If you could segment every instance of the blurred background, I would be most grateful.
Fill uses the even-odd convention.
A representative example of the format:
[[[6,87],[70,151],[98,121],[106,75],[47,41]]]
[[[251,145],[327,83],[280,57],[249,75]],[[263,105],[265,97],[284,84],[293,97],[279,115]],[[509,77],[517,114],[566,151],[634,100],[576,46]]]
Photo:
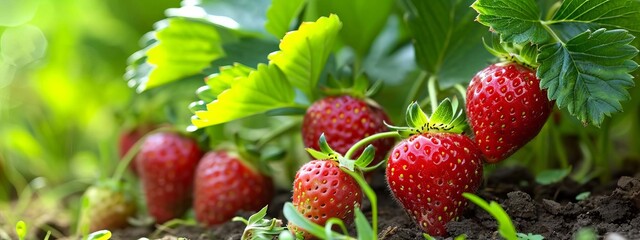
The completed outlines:
[[[18,219],[28,221],[31,226],[41,225],[52,230],[53,236],[60,235],[57,229],[69,224],[76,212],[61,210],[78,208],[77,200],[58,201],[65,196],[77,196],[96,179],[112,173],[118,158],[116,145],[119,132],[134,124],[124,113],[136,107],[132,105],[133,98],[145,98],[129,88],[123,78],[129,55],[140,49],[139,38],[152,29],[154,22],[164,18],[164,9],[180,6],[179,0],[154,1],[150,0],[124,0],[0,0],[0,229],[10,230]],[[153,113],[152,104],[145,104],[146,112]],[[0,231],[0,239],[7,239],[6,232]]]

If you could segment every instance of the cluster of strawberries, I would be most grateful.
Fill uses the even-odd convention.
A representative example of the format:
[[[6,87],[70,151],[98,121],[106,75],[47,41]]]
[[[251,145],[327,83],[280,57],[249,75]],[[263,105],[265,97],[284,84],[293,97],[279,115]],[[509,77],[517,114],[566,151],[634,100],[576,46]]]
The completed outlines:
[[[475,193],[482,181],[482,162],[495,163],[507,158],[537,135],[549,116],[553,106],[539,86],[539,82],[533,70],[513,62],[505,62],[492,65],[481,71],[473,78],[467,90],[466,113],[474,135],[473,139],[463,133],[464,118],[455,119],[455,110],[448,105],[437,107],[430,119],[414,103],[407,112],[408,127],[391,128],[398,130],[405,139],[398,143],[390,152],[386,168],[386,180],[391,191],[399,203],[423,231],[434,236],[446,235],[445,224],[459,216],[468,202],[462,196],[463,192]],[[343,173],[336,162],[315,160],[300,168],[294,183],[293,203],[299,211],[311,221],[323,226],[329,218],[336,217],[348,223],[353,219],[354,208],[360,206],[362,193],[354,179]],[[382,122],[390,122],[381,108],[349,96],[326,97],[315,103],[306,113],[302,131],[306,146],[318,149],[317,139],[323,131],[336,151],[343,154],[357,141],[386,129]],[[377,161],[388,153],[393,144],[387,138],[375,141]],[[303,230],[290,226],[291,231],[309,237]],[[447,110],[453,117],[444,122],[442,116]]]
[[[323,135],[337,155],[344,154],[355,144],[364,138],[387,131],[388,127],[398,131],[404,139],[393,147],[394,138],[383,138],[373,141],[376,152],[369,166],[375,165],[387,156],[386,177],[389,188],[399,203],[423,231],[435,236],[446,235],[445,224],[459,216],[467,204],[462,192],[476,192],[482,181],[482,162],[494,163],[505,159],[537,135],[549,116],[552,106],[539,86],[534,70],[509,62],[492,65],[478,73],[472,80],[467,91],[466,114],[474,134],[474,139],[464,134],[464,118],[447,99],[428,117],[415,102],[407,111],[407,127],[395,127],[384,125],[390,121],[385,111],[374,102],[346,95],[326,97],[314,103],[305,114],[302,130],[304,145],[311,149],[322,149],[317,140]],[[256,211],[269,203],[274,195],[273,179],[249,157],[231,149],[211,151],[205,154],[195,140],[176,132],[165,132],[151,133],[144,139],[131,167],[140,178],[149,214],[159,223],[183,216],[190,207],[194,208],[196,218],[200,223],[209,226],[229,221],[239,210]],[[361,188],[335,158],[312,160],[299,169],[293,183],[293,204],[300,213],[312,222],[323,226],[329,218],[338,218],[347,223],[353,222],[355,208],[360,207],[363,196]],[[108,223],[110,228],[126,225],[126,219],[135,212],[131,199],[114,193],[102,194],[94,189],[93,197],[105,211],[95,210],[92,219],[91,230],[98,230]],[[139,139],[151,129],[145,128],[123,134],[120,142],[122,155]],[[313,237],[297,226],[289,223],[289,231],[308,240]],[[353,157],[357,157],[363,152],[360,148]]]

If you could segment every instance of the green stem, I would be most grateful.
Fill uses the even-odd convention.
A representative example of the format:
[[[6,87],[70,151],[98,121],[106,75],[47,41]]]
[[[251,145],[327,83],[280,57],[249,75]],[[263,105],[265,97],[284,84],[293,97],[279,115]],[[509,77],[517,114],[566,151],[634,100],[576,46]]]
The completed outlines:
[[[373,236],[377,236],[378,224],[378,214],[377,201],[377,197],[375,193],[372,188],[368,185],[366,181],[362,176],[361,174],[353,171],[345,170],[344,172],[348,173],[348,174],[354,178],[361,188],[362,190],[369,200],[371,204],[372,212],[372,222]]]
[[[278,128],[271,132],[270,132],[260,139],[258,141],[255,146],[259,149],[262,149],[265,145],[271,141],[284,135],[294,130],[298,130],[297,126],[302,122],[298,119],[296,119]]]
[[[140,150],[142,146],[145,139],[149,136],[156,133],[160,132],[175,131],[175,129],[171,127],[163,127],[152,131],[146,134],[137,141],[128,151],[118,164],[112,178],[115,182],[119,182],[124,174],[126,170],[129,165],[133,160]]]
[[[541,20],[541,24],[545,29],[552,37],[555,41],[561,43],[562,45],[566,45],[565,44],[555,32],[549,26],[549,24],[552,22],[542,21]]]
[[[437,93],[438,89],[437,88],[437,78],[435,75],[431,75],[429,78],[428,83],[428,89],[429,97],[431,105],[431,110],[433,114],[437,108],[438,104],[438,100]]]
[[[415,101],[419,94],[426,80],[428,75],[426,71],[422,71],[419,75],[418,77],[411,88],[407,98],[405,102],[406,104],[404,105],[408,105],[412,102]]]
[[[350,159],[357,150],[364,147],[374,141],[380,139],[386,138],[399,137],[400,136],[398,132],[394,131],[389,131],[391,132],[387,132],[377,133],[373,135],[367,137],[361,140],[356,143],[348,150],[344,156],[345,158]]]
[[[457,92],[461,95],[461,99],[462,98],[464,103],[466,104],[466,95],[467,89],[463,86],[460,84],[455,84],[454,87]]]
[[[611,178],[611,164],[617,161],[609,158],[615,158],[615,156],[611,154],[611,142],[609,138],[611,127],[611,120],[605,120],[602,125],[602,129],[597,136],[597,149],[598,153],[595,158],[596,166],[605,169],[600,169],[601,174],[602,172],[601,178],[602,182],[607,181]]]
[[[565,169],[569,167],[569,163],[566,151],[563,144],[562,139],[555,123],[551,122],[547,124],[551,128],[550,132],[555,150],[556,150],[556,156],[558,159],[560,163],[561,169]]]

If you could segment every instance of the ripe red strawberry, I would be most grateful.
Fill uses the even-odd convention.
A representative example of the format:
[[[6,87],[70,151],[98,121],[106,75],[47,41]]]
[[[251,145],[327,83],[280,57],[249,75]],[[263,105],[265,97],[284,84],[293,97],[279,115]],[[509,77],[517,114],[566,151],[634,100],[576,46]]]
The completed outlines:
[[[340,168],[338,162],[330,160],[313,160],[302,166],[297,173],[294,181],[293,196],[293,206],[309,220],[324,227],[327,220],[334,217],[341,219],[348,225],[354,220],[354,209],[360,207],[362,199],[362,192],[356,181],[349,175]],[[294,235],[300,235],[304,237],[303,239],[314,239],[314,237],[300,228],[294,225],[290,222],[287,226]]]
[[[136,162],[145,195],[147,205],[150,215],[153,216],[158,223],[163,223],[174,218],[181,217],[191,204],[193,183],[196,167],[203,154],[199,148],[195,140],[178,134],[173,132],[162,132],[150,135],[144,141],[140,151],[137,156]]]
[[[553,104],[548,100],[546,91],[540,89],[539,83],[534,70],[528,68],[512,62],[493,64],[480,72],[472,79],[467,91],[467,106],[466,110],[470,125],[475,135],[475,141],[485,157],[487,162],[494,163],[505,159],[527,143],[537,135],[545,123],[550,114]]]
[[[197,220],[202,223],[208,226],[223,223],[233,218],[237,212],[241,210],[250,211],[258,211],[270,202],[274,194],[274,187],[272,178],[263,174],[236,154],[230,153],[226,151],[213,151],[208,153],[203,157],[198,165],[195,176],[194,207]]]
[[[89,205],[83,210],[83,216],[80,218],[82,222],[81,226],[85,226],[87,224],[91,232],[102,230],[112,230],[122,228],[128,225],[127,219],[134,216],[136,212],[136,204],[132,196],[125,193],[121,186],[123,185],[110,184],[97,184],[90,187],[85,191],[84,196],[89,201]]]
[[[481,153],[470,138],[461,134],[464,128],[464,120],[447,99],[440,104],[430,120],[420,109],[416,102],[409,106],[407,117],[408,128],[397,128],[403,136],[409,136],[395,146],[390,155],[387,163],[386,174],[387,182],[392,193],[408,214],[419,226],[422,230],[433,236],[441,236],[446,235],[445,224],[460,215],[468,203],[461,193],[466,192],[474,193],[478,188],[482,179],[482,160]]]
[[[119,143],[119,156],[121,160],[133,146],[139,140],[146,134],[151,131],[154,127],[150,125],[140,125],[140,126],[130,129],[123,131],[120,135],[118,145]],[[135,175],[137,175],[136,163],[130,163],[128,166]]]
[[[308,148],[319,149],[318,139],[323,132],[327,140],[338,153],[345,154],[350,147],[361,139],[379,132],[385,132],[387,128],[382,121],[391,122],[382,108],[367,103],[363,100],[346,95],[340,96],[330,96],[316,102],[308,108],[303,121],[302,134],[304,143]],[[377,163],[384,158],[393,145],[394,140],[389,138],[378,140],[372,143],[376,150],[376,155],[372,164]],[[357,158],[363,150],[359,150],[353,157]]]

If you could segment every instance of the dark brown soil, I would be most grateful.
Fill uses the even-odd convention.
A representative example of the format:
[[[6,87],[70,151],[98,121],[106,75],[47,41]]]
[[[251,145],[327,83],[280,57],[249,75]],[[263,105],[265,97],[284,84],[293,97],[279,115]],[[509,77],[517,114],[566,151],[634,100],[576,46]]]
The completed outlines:
[[[622,177],[606,185],[588,184],[580,185],[569,180],[546,186],[537,185],[528,171],[520,168],[497,169],[487,180],[477,195],[488,201],[497,201],[511,217],[518,232],[539,234],[548,239],[573,239],[574,234],[581,228],[590,227],[601,237],[609,233],[617,233],[628,239],[640,239],[640,176],[632,177]],[[379,238],[388,240],[411,239],[424,239],[421,233],[403,211],[390,196],[381,175],[374,178],[372,186],[378,192],[379,204]],[[237,222],[230,222],[210,229],[188,226],[167,230],[156,236],[151,236],[153,229],[141,228],[131,228],[114,232],[113,239],[136,239],[140,237],[164,237],[164,239],[176,239],[171,236],[186,237],[190,239],[239,239],[244,228],[244,224]],[[497,232],[497,222],[487,213],[471,203],[459,221],[448,223],[447,229],[450,236],[465,234],[468,239],[499,239]],[[283,219],[281,212],[284,202],[289,201],[291,193],[283,191],[276,196],[270,205],[269,216]],[[592,195],[583,201],[576,200],[576,195],[589,190]],[[362,205],[365,213],[370,212],[370,204],[366,203]],[[240,213],[246,217],[251,213]]]

